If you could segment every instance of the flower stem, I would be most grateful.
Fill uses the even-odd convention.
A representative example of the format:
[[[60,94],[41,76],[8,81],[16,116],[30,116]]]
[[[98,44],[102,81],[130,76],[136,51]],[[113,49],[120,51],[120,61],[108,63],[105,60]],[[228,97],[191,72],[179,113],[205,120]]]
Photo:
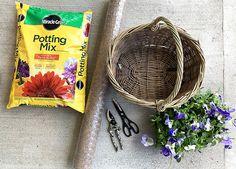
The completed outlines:
[[[24,81],[20,73],[18,71],[18,76],[20,80],[18,83],[20,85],[24,84]]]

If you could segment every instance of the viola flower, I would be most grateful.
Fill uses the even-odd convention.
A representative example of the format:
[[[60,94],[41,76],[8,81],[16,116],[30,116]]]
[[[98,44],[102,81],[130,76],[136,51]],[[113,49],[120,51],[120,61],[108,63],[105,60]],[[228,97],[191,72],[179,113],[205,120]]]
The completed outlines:
[[[167,157],[171,155],[171,152],[169,147],[163,147],[162,150],[162,154]]]
[[[178,145],[181,146],[181,145],[186,138],[186,136],[183,136],[183,137],[177,140]]]
[[[180,112],[175,112],[175,118],[178,120],[184,119],[185,118],[185,114]]]
[[[206,112],[207,112],[210,117],[216,116],[217,114],[217,110],[216,112],[217,109],[214,103],[212,102],[210,102],[211,110],[206,104],[202,104],[204,105],[202,106],[205,111]]]
[[[167,157],[173,155],[175,156],[176,154],[174,150],[175,149],[172,149],[170,145],[164,145],[166,146],[162,148],[162,154]]]
[[[217,109],[216,105],[212,102],[210,102],[211,108],[213,111],[216,111]]]
[[[64,98],[68,92],[69,87],[67,84],[65,87],[65,80],[61,79],[57,74],[56,76],[54,72],[48,72],[43,75],[42,74],[40,71],[37,75],[33,76],[31,76],[31,80],[26,82],[23,87],[23,94],[21,95],[28,97],[39,97],[58,98]]]
[[[226,119],[224,120],[231,120],[232,118],[230,113],[234,112],[236,110],[232,109],[233,110],[230,109],[227,111],[220,109],[222,108],[217,108],[218,112]]]
[[[202,106],[204,110],[208,113],[210,113],[211,112],[207,105],[206,104],[202,104],[204,105]]]
[[[177,161],[178,160],[182,157],[182,154],[177,154],[179,155],[175,155],[174,157]]]
[[[165,123],[163,124],[168,125],[169,128],[173,128],[172,127],[173,122],[170,120],[168,115],[166,115]]]
[[[77,63],[77,59],[73,58],[70,58],[65,62],[64,67],[64,71],[62,75],[64,76],[64,80],[65,78],[67,82],[69,84],[74,84],[76,83],[76,79]]]
[[[206,122],[205,129],[206,127],[206,131],[210,131],[211,129],[210,119],[208,118]]]
[[[16,74],[16,79],[20,79],[19,84],[20,85],[22,85],[24,82],[22,78],[25,77],[29,77],[30,73],[29,72],[29,65],[24,61],[20,59],[19,58]]]
[[[193,125],[191,125],[191,129],[194,131],[198,129]]]
[[[200,123],[199,126],[200,129],[204,129],[205,127],[206,126],[202,123]]]
[[[172,144],[176,143],[177,141],[175,138],[171,137],[170,136],[168,140],[170,141],[171,145]]]
[[[200,124],[195,121],[193,121],[195,122],[190,125],[192,130],[195,131],[195,130],[199,130]]]
[[[172,128],[170,129],[168,134],[171,136],[176,136],[176,133],[178,129],[174,130],[174,128]]]
[[[146,147],[154,145],[154,142],[152,138],[145,134],[143,136],[142,134],[141,143]]]
[[[222,143],[224,144],[226,149],[231,149],[232,147],[232,143],[231,139],[227,136],[223,137]]]

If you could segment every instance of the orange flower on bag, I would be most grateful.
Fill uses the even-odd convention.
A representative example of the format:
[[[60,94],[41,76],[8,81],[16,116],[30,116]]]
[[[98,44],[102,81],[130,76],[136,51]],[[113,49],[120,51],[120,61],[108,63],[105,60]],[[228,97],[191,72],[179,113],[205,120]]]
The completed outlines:
[[[40,71],[36,76],[31,76],[31,81],[27,81],[24,85],[23,89],[23,96],[35,97],[39,97],[58,98],[63,98],[68,94],[70,87],[69,85],[64,85],[66,81],[62,79],[52,71],[53,72],[48,72],[43,75],[42,74]]]

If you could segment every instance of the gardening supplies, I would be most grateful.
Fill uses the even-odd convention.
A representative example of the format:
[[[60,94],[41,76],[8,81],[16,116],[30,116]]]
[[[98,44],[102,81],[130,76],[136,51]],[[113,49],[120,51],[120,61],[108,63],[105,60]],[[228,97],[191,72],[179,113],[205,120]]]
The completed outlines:
[[[125,0],[110,0],[109,4],[103,32],[101,36],[102,37],[99,50],[98,51],[97,59],[92,81],[86,106],[85,114],[83,119],[78,142],[77,148],[74,159],[75,160],[74,164],[76,169],[88,169],[92,168],[92,162],[96,147],[96,143],[101,124],[101,116],[104,111],[104,100],[105,92],[107,88],[108,84],[108,80],[106,74],[106,58],[108,51],[108,46],[111,42],[112,38],[117,35],[119,30],[121,21],[123,8],[124,6]]]
[[[129,29],[119,34],[112,42],[109,48],[109,52],[107,62],[107,70],[110,81],[114,88],[126,98],[135,103],[146,107],[155,108],[159,111],[163,111],[167,108],[179,106],[184,103],[196,93],[202,83],[205,67],[205,62],[199,42],[194,39],[186,32],[182,29],[174,25],[167,19],[163,17],[159,17],[151,23],[138,26]]]
[[[122,122],[122,128],[123,132],[126,137],[130,137],[132,135],[131,131],[136,134],[140,133],[139,132],[139,129],[136,123],[135,123],[129,119],[126,115],[124,111],[117,101],[114,98],[112,101],[117,111],[121,118]]]
[[[116,137],[120,146],[121,151],[123,148],[122,141],[120,136],[120,132],[121,128],[120,127],[117,123],[114,117],[110,111],[111,110],[107,110],[106,115],[108,122],[108,132],[109,132],[112,143],[117,153],[118,149],[118,146],[115,141],[115,137]]]
[[[9,101],[7,108],[11,108],[19,106],[23,104],[29,105],[50,106],[68,106],[82,113],[84,112],[85,104],[86,69],[87,67],[87,52],[89,28],[92,17],[92,11],[87,11],[83,13],[77,12],[62,12],[49,10],[16,2],[17,16],[18,23],[17,24],[16,50],[15,55],[15,68]]]

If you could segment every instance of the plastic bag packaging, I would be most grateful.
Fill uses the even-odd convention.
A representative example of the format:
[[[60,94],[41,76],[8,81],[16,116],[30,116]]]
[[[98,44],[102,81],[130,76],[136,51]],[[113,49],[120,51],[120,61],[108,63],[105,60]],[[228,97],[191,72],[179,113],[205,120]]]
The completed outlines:
[[[87,67],[87,51],[89,30],[92,17],[92,11],[87,11],[83,13],[77,12],[62,12],[49,10],[16,2],[17,16],[17,32],[15,58],[15,68],[9,101],[7,108],[13,108],[24,104],[29,105],[34,105],[55,107],[62,106],[68,106],[82,113],[84,112],[85,104],[86,71]]]

